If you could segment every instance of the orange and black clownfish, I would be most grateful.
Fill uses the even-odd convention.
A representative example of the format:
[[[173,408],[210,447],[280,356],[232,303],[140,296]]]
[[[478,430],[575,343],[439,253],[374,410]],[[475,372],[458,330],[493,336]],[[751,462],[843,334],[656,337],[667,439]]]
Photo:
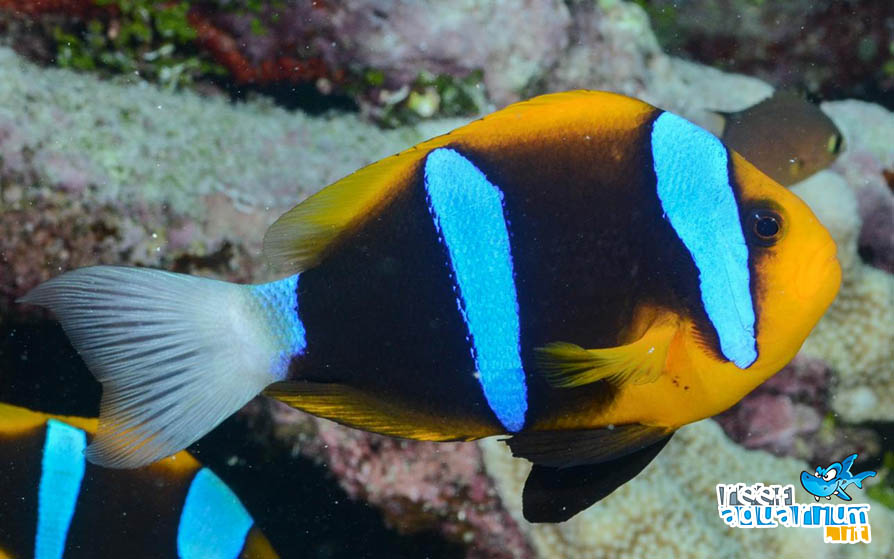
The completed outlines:
[[[170,557],[185,559],[277,559],[277,555],[236,496],[217,476],[184,451],[138,470],[113,470],[86,463],[84,452],[88,440],[97,427],[97,419],[48,415],[0,403],[0,559],[70,559],[103,557],[160,559]]]
[[[185,448],[262,391],[297,408],[355,427],[393,436],[451,442],[505,434],[514,453],[535,463],[523,494],[524,514],[531,521],[564,521],[637,475],[679,427],[725,410],[789,362],[836,294],[841,276],[834,242],[805,204],[705,131],[675,115],[619,94],[580,91],[542,96],[513,106],[364,168],[321,191],[282,216],[265,235],[265,255],[288,277],[263,285],[240,285],[147,269],[99,266],[71,271],[34,288],[22,301],[51,308],[104,389],[99,433],[87,452],[90,461],[114,467],[141,466]]]

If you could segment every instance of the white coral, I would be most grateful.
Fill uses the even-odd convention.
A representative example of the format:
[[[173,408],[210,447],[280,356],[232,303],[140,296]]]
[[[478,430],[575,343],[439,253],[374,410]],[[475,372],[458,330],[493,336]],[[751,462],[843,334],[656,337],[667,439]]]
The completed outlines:
[[[706,420],[682,428],[655,460],[641,474],[589,509],[562,524],[529,524],[521,516],[521,491],[530,466],[526,461],[513,458],[505,444],[494,438],[480,442],[487,471],[493,477],[505,506],[526,533],[539,558],[609,559],[636,558],[735,558],[739,557],[809,559],[853,558],[878,559],[894,557],[894,512],[867,499],[861,490],[851,492],[855,502],[872,502],[870,516],[872,543],[868,545],[824,545],[822,529],[811,528],[740,529],[726,527],[718,513],[715,485],[719,483],[737,483],[792,484],[796,486],[796,502],[814,502],[799,485],[800,472],[816,468],[800,460],[776,457],[762,451],[750,451],[730,441],[715,422]]]

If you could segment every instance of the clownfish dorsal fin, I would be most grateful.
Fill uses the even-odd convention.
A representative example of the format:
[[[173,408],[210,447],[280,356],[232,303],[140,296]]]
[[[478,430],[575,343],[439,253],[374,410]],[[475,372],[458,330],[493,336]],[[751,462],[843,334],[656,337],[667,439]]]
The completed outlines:
[[[434,138],[360,169],[316,193],[281,216],[268,230],[264,237],[263,252],[270,265],[280,272],[294,274],[314,267],[341,236],[375,214],[374,210],[385,205],[400,190],[410,184],[413,175],[430,152],[467,136],[499,143],[504,136],[553,125],[559,118],[573,121],[597,99],[606,107],[629,112],[639,121],[645,121],[656,109],[640,101],[608,92],[579,90],[545,95],[511,105],[446,134]]]
[[[567,388],[576,387],[604,380],[618,386],[630,382],[637,384],[651,383],[658,379],[664,368],[668,350],[678,329],[678,325],[670,322],[654,323],[636,342],[616,347],[597,349],[588,349],[566,342],[555,342],[536,349],[538,367],[552,386]]]
[[[414,171],[424,154],[422,150],[411,149],[370,165],[332,184],[308,198],[278,218],[266,232],[263,244],[263,252],[269,263],[275,270],[291,274],[300,272],[313,267],[321,260],[324,253],[343,233],[359,223],[364,216],[370,216],[375,208],[387,202],[390,198]]]

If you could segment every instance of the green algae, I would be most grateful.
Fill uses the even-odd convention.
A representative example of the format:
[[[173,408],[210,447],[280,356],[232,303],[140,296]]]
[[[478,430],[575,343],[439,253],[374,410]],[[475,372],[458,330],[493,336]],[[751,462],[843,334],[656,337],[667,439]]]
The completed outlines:
[[[433,74],[429,72],[420,72],[415,81],[400,95],[394,96],[392,101],[386,103],[381,113],[380,122],[385,126],[394,128],[414,124],[426,119],[440,117],[454,117],[476,115],[484,112],[487,105],[482,71],[478,70],[461,77],[444,74]],[[363,75],[369,85],[382,84],[385,78],[384,73],[368,69]]]
[[[57,25],[51,30],[56,47],[56,62],[58,66],[84,71],[98,71],[108,75],[120,74],[138,76],[166,87],[173,88],[191,84],[198,79],[223,74],[225,70],[195,44],[196,33],[187,20],[190,4],[186,2],[159,3],[152,0],[97,0],[97,6],[109,8],[114,17],[97,16],[80,25]]]

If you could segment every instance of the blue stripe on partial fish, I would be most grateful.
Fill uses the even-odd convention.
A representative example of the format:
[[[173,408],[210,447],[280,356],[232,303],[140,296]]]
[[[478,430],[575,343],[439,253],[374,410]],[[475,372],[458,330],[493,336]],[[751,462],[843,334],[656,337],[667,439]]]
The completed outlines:
[[[698,269],[701,297],[706,312],[718,335],[723,355],[743,370],[757,359],[756,342],[754,336],[755,317],[750,288],[749,256],[740,221],[738,206],[729,179],[727,150],[719,140],[708,132],[676,115],[665,112],[656,119],[652,127],[651,140],[658,195],[665,215],[690,253]]]
[[[306,347],[305,329],[299,315],[297,289],[300,274],[295,275],[273,282],[252,286],[253,291],[259,303],[270,317],[269,323],[273,325],[272,331],[268,333],[273,339],[274,346],[278,348],[275,352],[270,368],[271,373],[279,380],[284,380],[287,374],[289,365],[293,357],[303,352]]]
[[[439,148],[427,155],[424,172],[430,210],[437,230],[447,248],[457,289],[457,303],[470,334],[471,350],[485,398],[502,425],[510,432],[519,431],[524,425],[527,408],[527,391],[520,353],[520,320],[508,231],[502,206],[503,194],[474,164],[453,149]]]
[[[50,418],[47,422],[46,435],[42,458],[40,479],[38,493],[38,522],[35,541],[35,559],[61,559],[64,553],[67,535],[72,520],[86,467],[84,452],[87,444],[85,432],[80,429]]]
[[[243,549],[247,535],[253,523],[252,518],[234,493],[213,472],[203,467],[192,480],[181,514],[177,537],[178,559],[236,559]]]

